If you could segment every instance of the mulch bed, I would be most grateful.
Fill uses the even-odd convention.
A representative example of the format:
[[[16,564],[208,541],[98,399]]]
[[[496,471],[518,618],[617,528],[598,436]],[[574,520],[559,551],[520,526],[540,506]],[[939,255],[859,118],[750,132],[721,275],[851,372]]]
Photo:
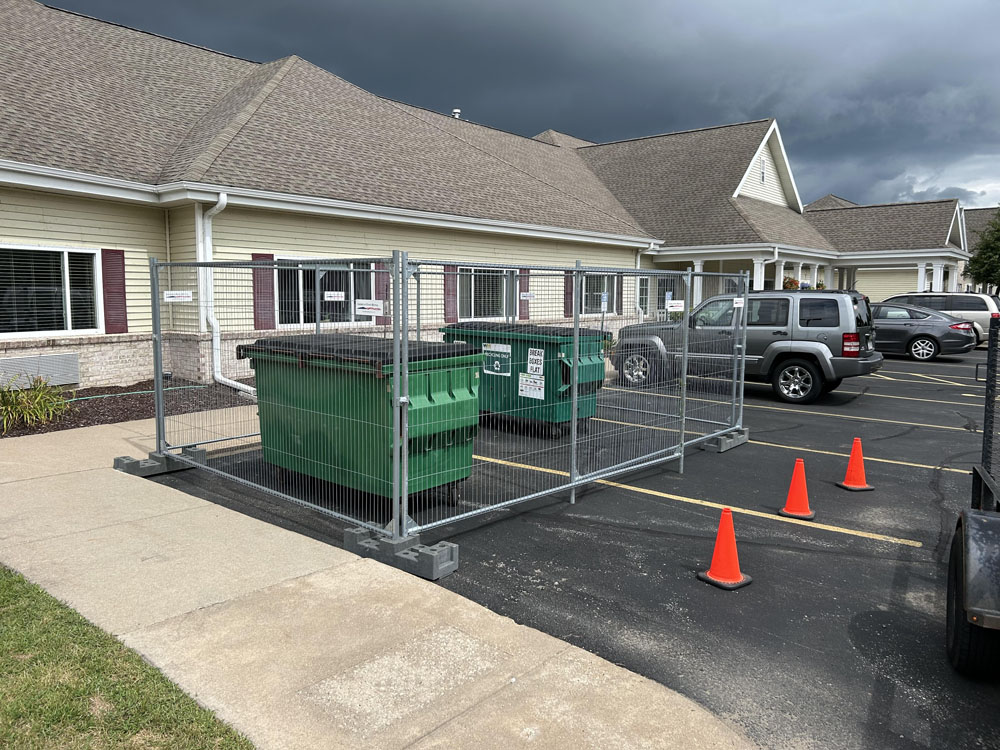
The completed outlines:
[[[151,418],[155,416],[154,393],[140,393],[153,390],[153,380],[147,380],[127,386],[117,386],[81,389],[67,394],[72,398],[79,399],[70,402],[70,409],[64,415],[49,423],[30,427],[18,426],[1,435],[0,439],[91,426]],[[201,387],[179,389],[196,384],[171,379],[166,386],[169,390],[164,393],[168,414],[179,414],[244,405],[248,402],[231,389],[217,384]]]

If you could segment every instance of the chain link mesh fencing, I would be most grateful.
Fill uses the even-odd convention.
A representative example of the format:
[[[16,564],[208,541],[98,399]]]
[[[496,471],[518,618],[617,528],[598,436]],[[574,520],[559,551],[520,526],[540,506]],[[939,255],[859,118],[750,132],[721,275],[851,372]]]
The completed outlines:
[[[157,405],[157,451],[395,539],[551,494],[631,471],[676,459],[682,471],[685,448],[741,430],[747,276],[618,268],[519,266],[413,260],[398,252],[391,257],[226,263],[153,263],[155,381]],[[717,311],[710,301],[692,316],[692,302],[719,294],[735,299]]]

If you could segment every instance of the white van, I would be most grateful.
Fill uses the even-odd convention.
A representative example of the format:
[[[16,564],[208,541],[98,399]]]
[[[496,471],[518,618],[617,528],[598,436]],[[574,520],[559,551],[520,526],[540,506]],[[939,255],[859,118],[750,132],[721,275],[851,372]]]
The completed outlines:
[[[977,338],[977,345],[987,338],[991,318],[1000,318],[1000,297],[977,293],[967,293],[916,292],[892,296],[882,302],[889,303],[897,303],[921,306],[943,312],[947,314],[973,323]]]

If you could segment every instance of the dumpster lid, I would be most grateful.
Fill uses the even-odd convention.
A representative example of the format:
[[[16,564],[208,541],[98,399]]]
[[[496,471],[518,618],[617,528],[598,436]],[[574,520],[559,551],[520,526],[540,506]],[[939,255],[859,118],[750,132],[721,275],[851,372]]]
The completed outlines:
[[[282,336],[259,339],[252,344],[237,346],[237,358],[242,359],[258,354],[281,354],[303,358],[329,359],[368,363],[379,366],[393,364],[393,339],[380,337],[345,334],[311,334]],[[417,341],[409,340],[408,345],[409,361],[413,362],[478,354],[482,353],[478,347],[465,344]]]
[[[518,324],[470,321],[450,324],[441,329],[441,331],[468,332],[499,334],[516,334],[527,337],[542,336],[570,339],[574,336],[572,327],[548,326],[523,323]],[[580,337],[610,337],[611,333],[589,328],[580,328]]]

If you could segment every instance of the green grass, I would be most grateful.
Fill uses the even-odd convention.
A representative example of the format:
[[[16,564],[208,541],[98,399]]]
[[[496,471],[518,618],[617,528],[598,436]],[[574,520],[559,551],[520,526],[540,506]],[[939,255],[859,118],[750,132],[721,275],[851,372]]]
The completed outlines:
[[[11,570],[0,566],[0,748],[172,748],[252,748],[251,743],[197,704],[137,654]]]

